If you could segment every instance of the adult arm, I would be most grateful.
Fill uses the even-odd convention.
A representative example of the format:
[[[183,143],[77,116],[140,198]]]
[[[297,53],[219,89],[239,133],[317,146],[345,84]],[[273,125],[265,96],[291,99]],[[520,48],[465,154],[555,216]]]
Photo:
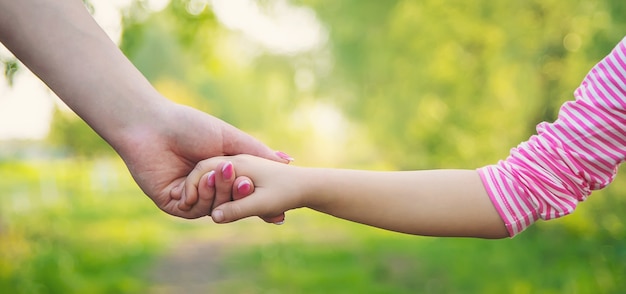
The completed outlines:
[[[74,111],[117,151],[127,165],[134,179],[146,194],[163,210],[173,215],[188,218],[196,218],[207,214],[213,204],[213,199],[198,199],[196,194],[183,191],[183,179],[199,160],[218,155],[248,153],[279,161],[288,162],[266,146],[244,133],[216,118],[194,109],[173,103],[158,93],[109,38],[93,19],[80,0],[53,1],[39,0],[0,0],[0,41],[42,80]],[[227,199],[215,200],[221,203]]]

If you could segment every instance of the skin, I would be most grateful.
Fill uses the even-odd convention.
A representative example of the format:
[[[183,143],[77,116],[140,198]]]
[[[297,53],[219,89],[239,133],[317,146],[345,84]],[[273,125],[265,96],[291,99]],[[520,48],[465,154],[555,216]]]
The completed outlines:
[[[189,175],[186,181],[199,183],[201,198],[204,193],[202,185],[206,183],[204,179],[212,171],[218,175],[224,166],[230,164],[235,166],[238,174],[248,177],[254,181],[254,192],[248,197],[216,206],[212,213],[213,220],[218,223],[227,223],[251,216],[270,217],[292,209],[305,207],[340,218],[388,230],[417,235],[492,238],[503,238],[508,236],[504,223],[491,202],[476,171],[472,170],[446,170],[396,171],[392,172],[300,167],[285,165],[249,155],[239,155],[228,157],[214,158],[201,161]]]
[[[93,19],[80,0],[53,1],[37,0],[0,0],[0,41],[44,82],[75,112],[118,152],[138,185],[154,202],[162,210],[172,215],[185,218],[196,218],[207,215],[212,208],[231,199],[231,186],[225,186],[234,183],[235,175],[219,181],[220,193],[205,193],[199,198],[195,188],[191,192],[183,181],[200,160],[214,156],[247,153],[284,163],[289,162],[283,153],[277,153],[255,139],[232,126],[212,116],[192,108],[176,104],[159,94],[146,79],[123,54]]]

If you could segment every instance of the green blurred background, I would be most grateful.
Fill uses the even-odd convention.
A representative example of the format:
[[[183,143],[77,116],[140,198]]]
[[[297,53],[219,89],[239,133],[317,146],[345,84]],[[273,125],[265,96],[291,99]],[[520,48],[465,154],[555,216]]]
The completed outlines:
[[[586,73],[626,35],[626,1],[620,0],[439,1],[287,0],[244,1],[272,19],[293,18],[288,24],[317,36],[307,43],[292,35],[282,38],[299,46],[272,47],[218,13],[219,1],[173,0],[156,12],[140,0],[123,9],[120,47],[161,93],[172,99],[215,115],[296,158],[297,165],[390,170],[446,168],[475,168],[504,158],[510,149],[531,135],[537,122],[554,120],[560,104],[569,99]],[[58,107],[47,139],[32,141],[0,141],[0,275],[0,293],[524,293],[624,293],[626,286],[626,178],[619,176],[609,188],[596,193],[571,216],[536,225],[514,239],[496,240],[448,239],[408,236],[357,225],[305,210],[288,212],[285,226],[268,225],[255,218],[229,225],[215,225],[209,220],[180,220],[162,213],[137,188],[122,163],[107,145],[74,115]],[[10,82],[14,70],[22,68],[7,58],[4,82]]]

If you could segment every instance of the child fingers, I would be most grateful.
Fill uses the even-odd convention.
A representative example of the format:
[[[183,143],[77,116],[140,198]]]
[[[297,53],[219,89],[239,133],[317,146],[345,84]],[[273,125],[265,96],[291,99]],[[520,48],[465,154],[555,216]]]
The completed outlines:
[[[207,173],[201,177],[198,187],[198,200],[192,209],[203,215],[211,214],[210,213],[215,197],[215,172],[216,171],[212,170]]]
[[[237,201],[229,202],[223,204],[219,206],[214,209],[211,216],[215,223],[227,223],[231,222],[252,216],[256,215],[255,207],[258,208],[263,203],[256,203],[259,201],[257,197],[247,197]]]
[[[283,213],[277,214],[276,209],[268,201],[267,195],[262,192],[257,191],[255,194],[235,201],[228,202],[214,208],[211,216],[215,223],[228,223],[252,216],[258,216],[267,222],[278,224],[282,224],[285,218]]]
[[[236,201],[237,200],[241,199],[250,195],[254,192],[255,186],[254,188],[254,184],[250,178],[246,176],[238,176],[233,183],[232,190],[232,199]]]
[[[215,178],[215,197],[212,208],[214,208],[224,203],[231,201],[232,197],[232,193],[233,183],[235,180],[235,172],[234,167],[232,162],[228,161],[218,164],[216,169]]]
[[[232,197],[234,201],[242,199],[254,193],[254,188],[255,190],[254,184],[250,178],[246,176],[238,176],[235,180],[233,184],[233,188]],[[270,217],[259,217],[268,223],[279,224],[284,223],[285,217],[285,213],[280,213],[282,214],[276,216]]]

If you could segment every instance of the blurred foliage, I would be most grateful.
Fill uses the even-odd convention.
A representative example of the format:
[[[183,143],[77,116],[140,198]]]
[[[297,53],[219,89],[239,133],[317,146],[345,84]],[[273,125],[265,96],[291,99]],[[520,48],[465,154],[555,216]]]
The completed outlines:
[[[119,160],[111,160],[90,162],[67,160],[45,162],[0,162],[0,190],[2,194],[0,201],[0,282],[0,290],[5,293],[136,293],[145,288],[145,284],[135,277],[163,242],[162,238],[168,233],[154,221],[163,216],[146,205],[149,199],[137,197],[141,192],[133,183],[125,178],[127,174]]]
[[[2,62],[4,66],[4,76],[9,86],[12,86],[15,74],[18,70],[20,66],[17,59],[13,57],[9,58],[2,58],[2,56],[0,56],[0,62]]]
[[[512,2],[474,1],[297,1],[312,6],[329,29],[335,61],[332,84],[321,90],[350,93],[344,96],[328,94],[324,95],[341,101],[343,111],[367,126],[377,146],[385,149],[387,158],[402,168],[421,168],[471,166],[492,162],[504,156],[508,149],[529,136],[538,122],[554,119],[558,106],[565,100],[572,99],[572,93],[589,69],[622,38],[625,24],[623,1],[516,1]]]
[[[294,4],[311,8],[328,33],[328,40],[318,48],[292,55],[273,52],[221,24],[209,6],[191,10],[192,0],[173,0],[165,9],[153,13],[139,0],[125,11],[121,49],[164,96],[219,117],[296,157],[298,164],[380,169],[474,168],[506,157],[508,150],[531,135],[537,122],[553,120],[561,104],[568,100],[586,73],[624,37],[626,2],[622,0],[438,1],[367,1],[293,0]],[[559,220],[539,224],[514,239],[494,241],[411,237],[381,231],[306,212],[294,212],[280,235],[260,223],[245,231],[247,239],[256,234],[266,243],[236,239],[219,267],[228,278],[218,284],[220,292],[273,293],[622,293],[626,271],[626,179],[618,176],[614,184],[593,196],[572,215]],[[145,272],[155,254],[176,240],[197,235],[197,231],[180,232],[192,225],[163,222],[164,217],[134,185],[118,160],[109,169],[111,149],[78,118],[59,110],[55,115],[49,142],[81,160],[34,164],[0,163],[0,246],[0,289],[2,293],[145,292],[151,282],[136,273]],[[276,0],[259,1],[269,7]]]
[[[264,245],[241,248],[227,256],[224,268],[231,276],[245,276],[249,282],[236,281],[226,282],[221,285],[224,292],[239,293],[481,293],[620,293],[625,285],[621,278],[626,272],[623,265],[624,259],[623,247],[608,247],[601,241],[594,239],[580,241],[574,246],[570,243],[575,237],[560,230],[550,231],[533,228],[526,232],[524,238],[516,240],[435,239],[401,235],[371,230],[367,231],[345,224],[334,224],[333,233],[341,233],[339,240],[327,240],[317,235]],[[546,239],[547,233],[556,233],[551,238]]]
[[[624,213],[624,203],[612,200],[626,192],[612,186],[576,214],[557,221],[539,224],[512,240],[486,240],[429,238],[404,235],[366,227],[309,211],[290,212],[284,226],[268,225],[257,219],[223,226],[213,225],[209,222],[181,220],[168,216],[157,210],[133,183],[120,159],[100,159],[91,161],[59,160],[42,162],[32,161],[0,163],[1,193],[0,204],[0,291],[8,293],[178,293],[171,283],[153,279],[155,269],[180,277],[179,268],[154,268],[160,256],[174,253],[178,256],[188,250],[176,246],[182,243],[201,241],[216,245],[219,250],[199,252],[199,259],[216,263],[213,273],[195,273],[213,282],[206,284],[207,293],[536,293],[620,293],[626,285],[622,277],[626,274],[626,249],[623,243],[626,233],[617,214],[607,213],[607,206],[622,207],[611,212]]]
[[[94,13],[94,7],[92,1],[88,0],[83,0],[83,2],[87,10],[92,14]]]
[[[105,156],[110,156],[115,154],[113,149],[81,119],[75,113],[55,108],[54,116],[48,137],[51,147],[56,148],[58,153],[79,157],[86,158]]]

